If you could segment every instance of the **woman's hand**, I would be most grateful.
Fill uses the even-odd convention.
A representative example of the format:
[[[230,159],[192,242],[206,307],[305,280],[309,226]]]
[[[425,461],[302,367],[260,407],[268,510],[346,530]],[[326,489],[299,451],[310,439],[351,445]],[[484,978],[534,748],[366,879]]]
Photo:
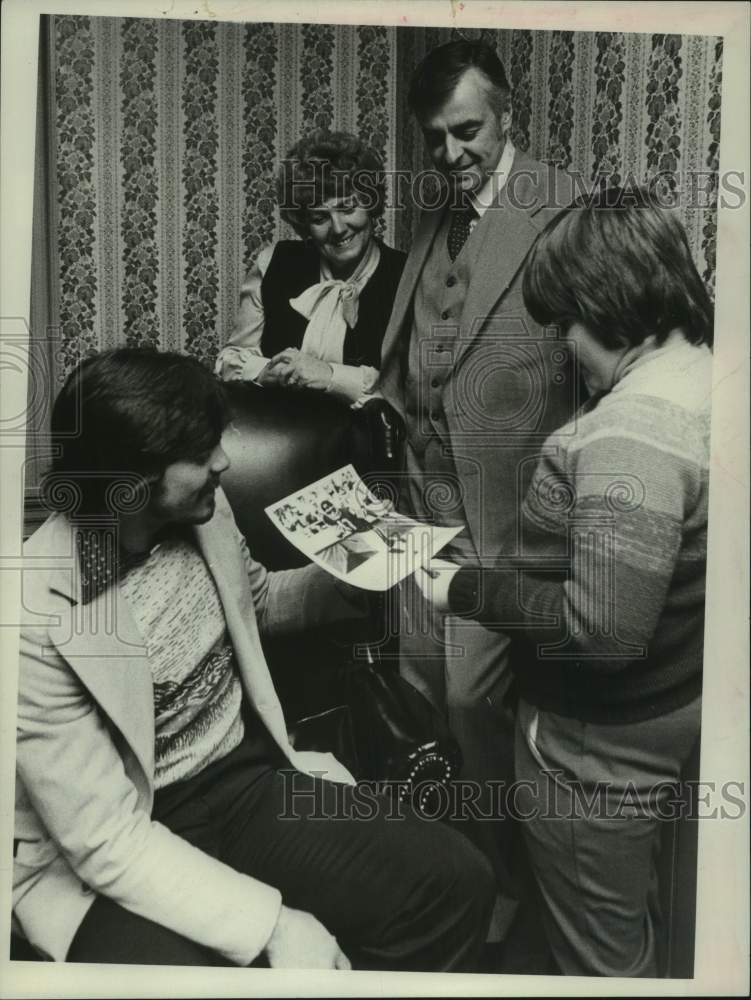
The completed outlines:
[[[253,381],[264,387],[276,387],[283,384],[282,377],[284,370],[283,366],[275,367],[270,361],[258,374]]]
[[[439,559],[431,559],[426,566],[418,568],[414,574],[415,580],[425,600],[432,604],[437,611],[445,613],[450,610],[449,601],[449,590],[451,582],[460,567],[448,561]]]
[[[263,374],[268,376],[270,381],[261,384],[275,384],[293,388],[305,388],[319,390],[327,390],[333,377],[333,369],[330,364],[311,355],[302,353],[296,348],[288,348],[272,357]]]
[[[266,947],[266,952],[270,968],[326,969],[351,969],[351,964],[339,947],[337,941],[313,915],[307,912],[282,906],[276,925]]]

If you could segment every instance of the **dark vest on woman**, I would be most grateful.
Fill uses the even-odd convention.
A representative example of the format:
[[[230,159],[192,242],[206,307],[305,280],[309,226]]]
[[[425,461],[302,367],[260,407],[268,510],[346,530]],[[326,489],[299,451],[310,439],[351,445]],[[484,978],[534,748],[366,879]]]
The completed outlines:
[[[264,310],[264,330],[261,341],[261,349],[264,356],[271,357],[285,348],[301,346],[308,320],[289,305],[289,301],[320,281],[320,257],[315,247],[306,241],[278,241],[261,284],[261,294]],[[359,296],[358,321],[354,329],[347,329],[343,347],[343,363],[350,365],[366,365],[379,369],[381,346],[406,258],[405,254],[381,243],[379,264]]]

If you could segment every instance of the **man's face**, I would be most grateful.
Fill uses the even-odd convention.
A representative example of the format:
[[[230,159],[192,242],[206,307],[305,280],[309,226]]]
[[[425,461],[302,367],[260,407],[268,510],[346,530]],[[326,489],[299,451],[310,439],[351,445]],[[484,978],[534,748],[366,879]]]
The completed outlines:
[[[194,459],[185,459],[174,462],[167,466],[161,479],[154,487],[149,504],[149,512],[154,519],[164,524],[199,524],[207,522],[213,516],[215,507],[215,491],[219,483],[219,477],[229,466],[229,459],[219,443],[213,448]]]
[[[492,102],[491,84],[482,72],[471,67],[463,75],[452,93],[441,107],[420,121],[423,137],[434,164],[458,190],[469,193],[479,191],[497,166],[505,145],[505,136],[510,124],[510,112],[505,112],[499,119]]]

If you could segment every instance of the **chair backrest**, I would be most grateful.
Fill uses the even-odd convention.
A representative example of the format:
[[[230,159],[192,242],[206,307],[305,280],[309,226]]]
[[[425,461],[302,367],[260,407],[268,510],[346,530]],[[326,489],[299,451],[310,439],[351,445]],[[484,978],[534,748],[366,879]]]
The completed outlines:
[[[307,561],[273,526],[265,511],[266,507],[303,488],[350,462],[371,490],[395,502],[403,432],[400,418],[384,400],[376,397],[355,411],[323,394],[276,389],[264,389],[253,384],[228,383],[227,390],[232,417],[222,441],[232,465],[223,476],[223,484],[239,525],[256,557],[272,570],[302,565]]]
[[[254,557],[272,571],[306,565],[309,561],[281,535],[264,511],[266,507],[351,462],[363,477],[381,465],[373,431],[381,426],[381,404],[375,401],[357,412],[322,394],[265,389],[250,384],[230,383],[226,386],[232,416],[222,442],[231,463],[221,480],[236,519]],[[264,641],[264,650],[288,720],[328,709],[341,702],[340,670],[352,657],[352,650],[370,639],[374,627],[369,618]]]
[[[265,513],[265,508],[293,492],[326,475],[352,460],[352,419],[350,410],[337,401],[318,393],[262,388],[252,384],[230,383],[226,386],[232,417],[221,442],[232,464],[222,477],[222,483],[238,523],[255,557],[270,569],[288,568],[305,564],[307,559],[284,539]]]

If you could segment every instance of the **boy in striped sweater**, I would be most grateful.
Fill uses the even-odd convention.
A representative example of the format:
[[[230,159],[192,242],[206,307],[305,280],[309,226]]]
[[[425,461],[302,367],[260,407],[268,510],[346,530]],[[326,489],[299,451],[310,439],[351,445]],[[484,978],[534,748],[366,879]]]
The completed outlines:
[[[493,568],[459,567],[437,561],[418,573],[425,596],[442,609],[515,635],[514,667],[520,692],[515,759],[516,779],[523,782],[524,836],[545,904],[546,923],[554,956],[565,975],[657,976],[656,854],[659,842],[659,809],[699,736],[704,618],[713,310],[680,224],[669,211],[652,205],[644,192],[602,190],[589,206],[567,209],[546,228],[531,254],[524,277],[525,304],[536,322],[556,325],[573,345],[592,396],[573,420],[548,439],[523,506],[522,529]]]

